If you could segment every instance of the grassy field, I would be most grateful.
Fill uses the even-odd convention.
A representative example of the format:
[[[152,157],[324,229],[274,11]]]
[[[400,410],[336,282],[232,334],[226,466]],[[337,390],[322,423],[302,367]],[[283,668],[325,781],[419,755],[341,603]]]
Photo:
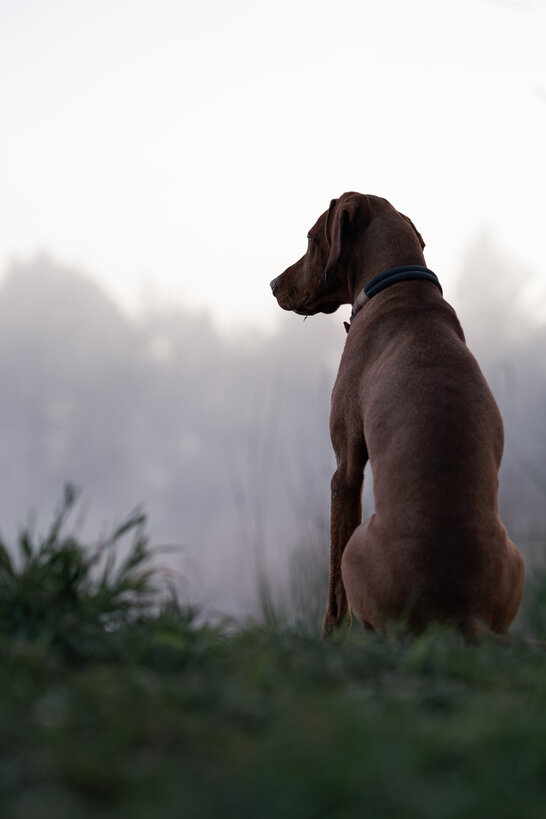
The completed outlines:
[[[297,819],[370,817],[530,819],[546,815],[546,650],[514,639],[508,646],[489,639],[469,646],[449,630],[434,628],[419,637],[366,638],[354,627],[348,638],[321,642],[314,631],[271,616],[266,624],[203,626],[168,594],[159,607],[141,516],[134,515],[94,552],[62,533],[66,513],[75,498],[70,489],[48,536],[36,543],[28,531],[21,536],[17,556],[0,544],[0,815],[5,819],[58,819],[148,817]],[[527,626],[537,636],[546,636],[546,579],[541,575],[530,589],[526,601]],[[119,540],[133,539],[124,561],[114,561]]]

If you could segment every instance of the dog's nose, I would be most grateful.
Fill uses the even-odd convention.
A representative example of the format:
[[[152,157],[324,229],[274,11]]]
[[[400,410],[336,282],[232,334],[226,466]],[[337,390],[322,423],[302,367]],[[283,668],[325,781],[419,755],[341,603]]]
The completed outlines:
[[[273,295],[274,294],[280,277],[277,277],[270,282],[270,286],[272,290]]]

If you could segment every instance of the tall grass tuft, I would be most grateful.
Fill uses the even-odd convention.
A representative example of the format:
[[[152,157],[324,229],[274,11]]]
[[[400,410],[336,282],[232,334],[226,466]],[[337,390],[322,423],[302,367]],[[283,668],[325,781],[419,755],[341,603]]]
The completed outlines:
[[[157,601],[158,587],[157,579],[158,571],[150,565],[153,556],[144,529],[147,518],[138,508],[96,546],[81,544],[73,534],[65,534],[67,519],[77,501],[79,492],[71,485],[67,485],[57,512],[45,537],[37,537],[29,525],[21,532],[15,549],[10,549],[0,538],[0,634],[30,641],[39,641],[69,657],[79,658],[105,634],[149,612]],[[123,558],[119,558],[118,547],[127,536],[133,538]]]

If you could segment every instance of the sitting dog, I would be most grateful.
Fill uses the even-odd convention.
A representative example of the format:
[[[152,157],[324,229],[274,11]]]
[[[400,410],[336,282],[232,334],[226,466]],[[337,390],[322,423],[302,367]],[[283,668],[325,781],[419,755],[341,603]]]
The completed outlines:
[[[353,315],[332,396],[330,428],[337,464],[331,483],[331,546],[329,592],[323,627],[324,637],[340,626],[350,608],[366,629],[384,632],[392,622],[403,621],[411,631],[418,631],[434,620],[449,623],[470,636],[487,629],[504,636],[517,613],[524,587],[524,561],[498,517],[498,474],[503,448],[503,425],[499,410],[476,360],[466,346],[463,332],[453,308],[444,300],[439,280],[425,265],[423,240],[412,222],[383,198],[351,192],[333,200],[309,232],[307,254],[270,283],[280,307],[305,316],[332,312],[345,302],[353,305]],[[373,472],[375,513],[363,523],[361,501],[364,467],[369,458]]]

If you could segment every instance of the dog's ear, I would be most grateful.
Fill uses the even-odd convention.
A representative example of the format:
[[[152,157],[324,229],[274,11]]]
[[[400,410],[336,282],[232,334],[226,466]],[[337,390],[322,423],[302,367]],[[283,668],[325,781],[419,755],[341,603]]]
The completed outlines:
[[[400,214],[409,224],[410,225],[417,236],[420,242],[422,249],[426,248],[425,247],[425,243],[422,237],[422,236],[415,226],[410,218],[405,215],[401,213]]]
[[[367,195],[351,192],[343,194],[339,199],[333,199],[330,204],[325,224],[325,238],[330,249],[329,256],[324,273],[325,281],[329,276],[338,263],[342,254],[344,237],[349,227],[355,220],[357,214],[362,214],[362,222],[361,229],[365,229],[370,217],[370,208]]]

